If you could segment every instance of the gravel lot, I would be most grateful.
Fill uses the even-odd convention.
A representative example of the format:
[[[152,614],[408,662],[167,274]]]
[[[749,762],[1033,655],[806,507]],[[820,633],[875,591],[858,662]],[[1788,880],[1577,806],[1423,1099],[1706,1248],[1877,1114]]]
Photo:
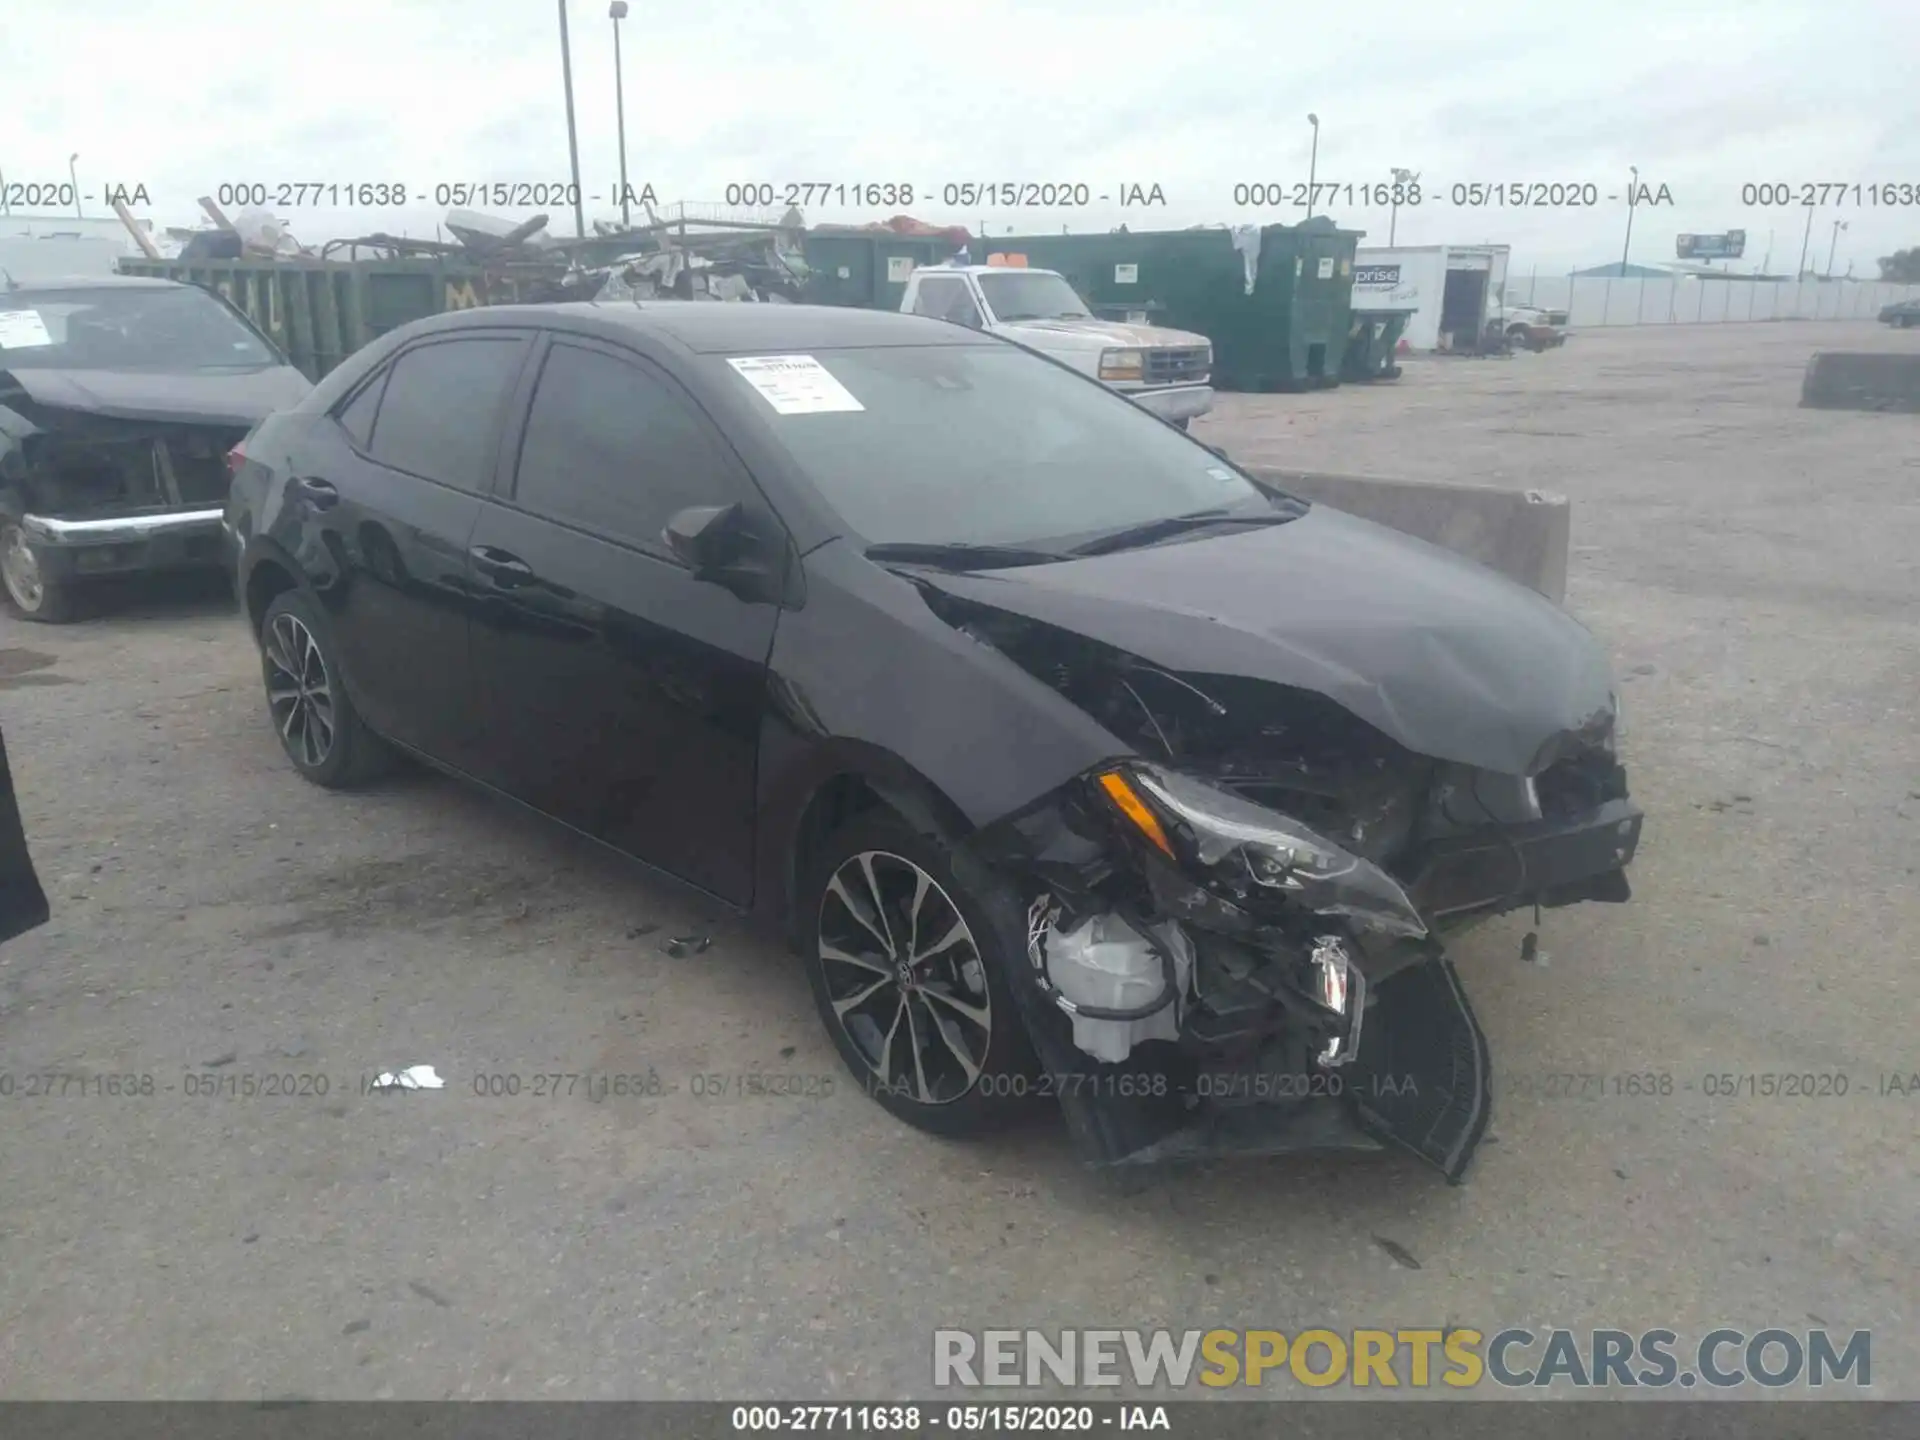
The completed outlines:
[[[1548,916],[1545,968],[1519,961],[1520,916],[1470,937],[1460,959],[1497,1062],[1494,1136],[1459,1189],[1396,1156],[1309,1157],[1149,1175],[1123,1185],[1078,1170],[1051,1123],[975,1148],[920,1137],[850,1089],[812,1012],[797,962],[617,861],[442,779],[409,774],[361,796],[323,794],[285,764],[266,725],[254,649],[217,589],[147,591],[126,611],[63,630],[0,619],[0,714],[53,923],[0,950],[0,1158],[0,1392],[12,1398],[553,1398],[926,1395],[932,1326],[1619,1326],[1873,1329],[1875,1394],[1920,1398],[1914,1160],[1920,1098],[1879,1094],[1883,1074],[1920,1072],[1920,898],[1920,436],[1913,417],[1798,411],[1799,375],[1812,349],[1920,344],[1868,323],[1593,331],[1546,355],[1410,362],[1398,383],[1293,397],[1231,397],[1195,431],[1246,460],[1560,490],[1574,501],[1570,606],[1607,640],[1625,684],[1627,762],[1649,820],[1631,904]],[[1845,1074],[1845,1098],[1707,1098],[1705,1075]],[[653,1073],[676,1094],[536,1096],[535,1076]],[[1541,1076],[1670,1073],[1671,1096],[1555,1095]],[[27,1074],[153,1077],[153,1095],[23,1094]],[[362,1094],[362,1078],[422,1061],[448,1079],[437,1093]],[[737,1076],[791,1075],[801,1095],[736,1094]],[[669,958],[664,936],[712,933],[705,953]],[[490,1077],[520,1077],[518,1096],[476,1094]],[[271,1075],[326,1094],[265,1095]]]

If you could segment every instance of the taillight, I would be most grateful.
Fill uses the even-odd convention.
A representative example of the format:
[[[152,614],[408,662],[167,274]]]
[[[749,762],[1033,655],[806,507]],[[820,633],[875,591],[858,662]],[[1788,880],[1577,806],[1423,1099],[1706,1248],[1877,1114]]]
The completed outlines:
[[[230,478],[237,476],[246,459],[243,442],[232,447],[226,454],[226,463]]]

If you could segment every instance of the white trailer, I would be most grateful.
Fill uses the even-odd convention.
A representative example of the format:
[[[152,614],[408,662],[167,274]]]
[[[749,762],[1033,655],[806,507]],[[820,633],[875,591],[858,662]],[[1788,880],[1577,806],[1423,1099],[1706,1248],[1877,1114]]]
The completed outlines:
[[[1362,247],[1355,253],[1352,307],[1358,313],[1413,312],[1403,337],[1409,350],[1416,352],[1470,348],[1484,332],[1489,315],[1499,314],[1499,298],[1505,286],[1510,250],[1506,245]]]

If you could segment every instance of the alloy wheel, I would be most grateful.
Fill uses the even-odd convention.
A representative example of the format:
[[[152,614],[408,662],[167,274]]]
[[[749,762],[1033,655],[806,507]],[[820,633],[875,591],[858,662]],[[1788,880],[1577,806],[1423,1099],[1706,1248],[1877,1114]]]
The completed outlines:
[[[275,614],[264,638],[263,650],[267,668],[267,688],[271,714],[289,752],[310,769],[324,764],[332,750],[337,733],[331,678],[318,642],[306,625],[292,613]]]
[[[992,1008],[982,956],[972,930],[947,891],[927,871],[905,857],[871,849],[851,856],[834,872],[821,898],[818,931],[819,955],[834,1018],[871,1073],[871,1083],[923,1105],[948,1104],[971,1092],[979,1080],[992,1037]]]
[[[45,599],[45,586],[37,560],[27,543],[23,530],[16,524],[6,528],[4,543],[0,545],[0,573],[11,596],[24,612],[37,612]]]

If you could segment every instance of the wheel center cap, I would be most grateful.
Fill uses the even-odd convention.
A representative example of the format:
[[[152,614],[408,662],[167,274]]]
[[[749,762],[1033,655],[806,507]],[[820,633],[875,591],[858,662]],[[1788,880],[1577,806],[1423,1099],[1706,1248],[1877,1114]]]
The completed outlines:
[[[911,988],[914,982],[914,971],[911,962],[903,960],[896,963],[896,975],[899,985],[903,988]]]

